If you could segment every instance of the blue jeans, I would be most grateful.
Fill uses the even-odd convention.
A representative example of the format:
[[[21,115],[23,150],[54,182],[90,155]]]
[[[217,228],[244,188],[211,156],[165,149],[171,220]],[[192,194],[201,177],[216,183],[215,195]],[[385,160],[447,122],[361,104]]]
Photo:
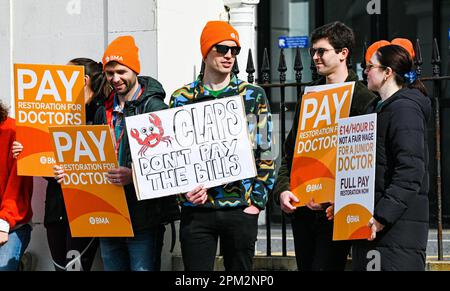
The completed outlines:
[[[23,226],[10,232],[7,243],[1,246],[0,247],[0,271],[17,271],[19,266],[20,260],[23,254],[29,243],[31,234],[31,225],[27,224]]]
[[[154,228],[134,233],[134,238],[100,238],[100,244],[101,254],[105,271],[155,271],[155,264],[159,258],[160,254],[156,253],[161,250],[158,245],[159,228]]]

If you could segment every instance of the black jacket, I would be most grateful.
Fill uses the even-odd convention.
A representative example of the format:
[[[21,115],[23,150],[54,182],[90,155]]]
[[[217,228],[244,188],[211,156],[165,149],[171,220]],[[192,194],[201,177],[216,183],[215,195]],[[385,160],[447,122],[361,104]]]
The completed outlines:
[[[428,200],[429,183],[428,168],[429,161],[428,150],[427,124],[432,112],[430,99],[424,96],[417,89],[402,89],[383,103],[382,107],[378,109],[377,134],[377,152],[375,212],[374,217],[381,223],[388,226],[380,240],[380,244],[395,242],[402,246],[415,248],[425,251],[427,239],[429,215]]]
[[[355,257],[362,257],[362,264],[355,262],[355,269],[365,269],[364,258],[369,250],[378,250],[381,254],[381,270],[424,270],[429,223],[429,212],[428,197],[429,185],[428,166],[429,162],[427,124],[432,114],[431,101],[416,89],[406,89],[400,90],[388,99],[377,110],[374,104],[372,112],[377,112],[377,147],[374,218],[386,227],[378,234],[374,242],[362,241],[356,241],[354,247]]]
[[[175,196],[171,196],[155,199],[138,201],[133,183],[124,187],[131,219],[134,231],[138,231],[150,228],[160,224],[171,222],[179,218],[179,210]],[[140,97],[134,101],[129,101],[125,102],[124,113],[126,117],[165,109],[169,107],[164,102],[165,93],[160,83],[156,80],[150,77],[143,77],[139,76],[138,80],[144,91]],[[104,106],[99,107],[95,116],[94,124],[107,124],[106,111],[113,106],[114,92],[107,101]],[[122,152],[122,158],[121,165],[131,168],[132,161],[128,138],[126,134],[123,137],[123,143],[121,148]]]

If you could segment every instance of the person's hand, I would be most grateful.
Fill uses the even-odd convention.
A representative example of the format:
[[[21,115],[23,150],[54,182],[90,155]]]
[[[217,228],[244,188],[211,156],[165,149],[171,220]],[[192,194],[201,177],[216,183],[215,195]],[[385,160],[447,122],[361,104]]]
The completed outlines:
[[[372,217],[369,221],[368,225],[372,232],[371,235],[371,237],[367,240],[372,241],[376,238],[376,233],[382,231],[384,227],[384,225],[383,225],[376,220]]]
[[[261,212],[260,211],[256,206],[252,205],[248,207],[247,207],[243,210],[244,212],[245,213],[253,215],[257,215]]]
[[[9,234],[5,232],[0,231],[0,247],[7,243],[9,238]]]
[[[65,176],[67,175],[62,167],[58,165],[54,165],[53,168],[54,173],[54,177],[57,182],[57,183],[61,184],[63,181]]]
[[[23,145],[20,143],[16,141],[14,141],[11,149],[13,156],[13,158],[17,159],[19,155],[23,150]]]
[[[124,167],[120,167],[108,171],[108,173],[106,176],[111,183],[115,185],[122,186],[129,185],[132,181],[132,171],[130,168]]]
[[[190,202],[195,205],[200,205],[205,204],[208,197],[207,193],[207,189],[202,185],[200,185],[196,187],[196,188],[189,192],[185,194],[186,199]]]
[[[324,206],[322,204],[316,203],[315,204],[314,198],[311,198],[311,199],[306,205],[308,208],[314,211],[319,211],[324,209]]]
[[[334,218],[334,202],[330,202],[330,207],[329,205],[326,209],[326,215],[328,220],[333,220]]]
[[[296,207],[292,205],[292,201],[297,203],[300,201],[299,200],[292,192],[288,191],[285,191],[280,194],[280,204],[281,210],[288,214],[293,213],[296,209]]]

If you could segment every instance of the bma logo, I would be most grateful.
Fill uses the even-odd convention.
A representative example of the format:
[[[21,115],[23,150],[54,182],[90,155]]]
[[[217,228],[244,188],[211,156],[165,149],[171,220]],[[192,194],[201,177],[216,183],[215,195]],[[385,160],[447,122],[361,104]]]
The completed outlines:
[[[105,63],[108,63],[110,61],[123,61],[123,57],[121,56],[117,56],[113,55],[111,56],[107,56],[105,59]]]
[[[367,12],[370,16],[371,15],[377,14],[377,15],[381,14],[381,0],[373,0],[369,1],[366,7]]]

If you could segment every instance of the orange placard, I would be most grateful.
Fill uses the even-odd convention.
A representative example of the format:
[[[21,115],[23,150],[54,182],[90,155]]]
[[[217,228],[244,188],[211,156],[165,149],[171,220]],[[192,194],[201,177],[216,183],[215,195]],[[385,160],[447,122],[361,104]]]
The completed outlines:
[[[48,133],[48,126],[73,125],[80,125],[85,124],[84,85],[84,67],[78,66],[40,65],[28,64],[14,64],[15,101],[15,115],[17,127],[17,140],[25,147],[18,160],[18,175],[35,176],[44,176],[49,177],[53,176],[52,166],[55,162],[50,135]]]
[[[99,126],[78,126],[50,127],[49,131],[53,142],[57,162],[64,168],[66,175],[62,184],[63,194],[71,231],[72,237],[133,237],[133,232],[125,195],[123,187],[111,184],[106,177],[108,170],[118,167],[109,126],[104,125]]]
[[[291,190],[299,199],[299,203],[293,204],[296,206],[304,206],[313,198],[316,203],[321,203],[334,201],[335,175],[336,167],[337,124],[339,119],[348,117],[349,115],[354,86],[354,82],[340,84],[314,87],[308,87],[302,101],[300,116],[290,180]]]

